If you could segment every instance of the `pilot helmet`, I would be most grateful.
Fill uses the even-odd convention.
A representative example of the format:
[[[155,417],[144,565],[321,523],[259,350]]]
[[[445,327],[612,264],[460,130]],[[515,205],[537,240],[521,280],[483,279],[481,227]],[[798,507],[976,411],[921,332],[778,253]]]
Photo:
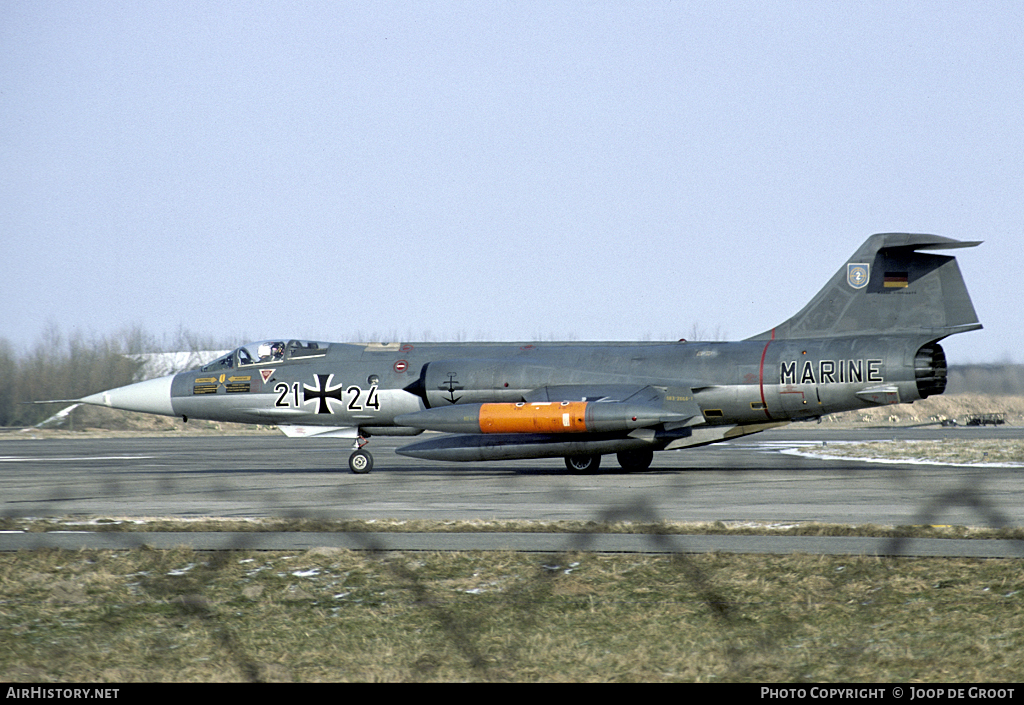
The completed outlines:
[[[271,352],[271,347],[268,343],[264,343],[259,345],[258,350],[258,355],[260,359],[270,358]]]

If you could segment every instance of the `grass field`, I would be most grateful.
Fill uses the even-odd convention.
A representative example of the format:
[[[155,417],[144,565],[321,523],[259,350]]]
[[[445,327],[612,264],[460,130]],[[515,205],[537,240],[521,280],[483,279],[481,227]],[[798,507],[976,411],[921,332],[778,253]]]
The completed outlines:
[[[197,552],[173,550],[27,552],[1,555],[0,681],[67,682],[200,681],[394,681],[1012,682],[1024,676],[1024,573],[1021,560],[996,560],[706,555],[672,557],[580,554],[542,557],[509,553],[364,553],[323,549],[300,553]]]
[[[880,441],[860,443],[829,443],[809,451],[816,455],[836,457],[905,461],[910,460],[948,464],[974,465],[979,464],[1019,464],[1024,468],[1024,441],[1011,439],[969,439],[952,437],[940,440],[918,441]]]

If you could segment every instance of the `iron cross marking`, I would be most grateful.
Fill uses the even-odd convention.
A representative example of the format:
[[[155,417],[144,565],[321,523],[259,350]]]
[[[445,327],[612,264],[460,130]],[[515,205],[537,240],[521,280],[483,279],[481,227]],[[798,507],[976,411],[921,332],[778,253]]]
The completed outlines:
[[[303,383],[303,404],[313,400],[317,402],[317,414],[328,414],[333,413],[329,403],[328,399],[334,399],[340,402],[342,401],[342,391],[343,383],[332,388],[331,383],[333,375],[316,374],[317,384],[316,389]]]

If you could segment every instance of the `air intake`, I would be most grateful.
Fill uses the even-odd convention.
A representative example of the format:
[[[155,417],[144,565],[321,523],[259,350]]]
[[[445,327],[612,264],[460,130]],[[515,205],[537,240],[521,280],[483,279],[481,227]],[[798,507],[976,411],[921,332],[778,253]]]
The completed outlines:
[[[917,388],[921,398],[926,398],[931,395],[943,393],[946,386],[947,376],[947,365],[944,351],[938,343],[931,343],[920,348],[915,357],[914,369]]]

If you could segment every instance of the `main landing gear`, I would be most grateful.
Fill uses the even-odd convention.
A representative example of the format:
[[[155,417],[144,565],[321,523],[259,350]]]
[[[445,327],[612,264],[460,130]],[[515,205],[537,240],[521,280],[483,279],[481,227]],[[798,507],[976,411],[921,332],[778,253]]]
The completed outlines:
[[[617,453],[616,457],[620,466],[627,472],[642,471],[649,468],[653,460],[653,450],[632,450]],[[570,472],[577,474],[593,474],[597,472],[600,466],[601,460],[601,454],[570,456],[565,458],[565,465]]]
[[[362,448],[368,443],[368,440],[360,436],[355,443],[353,452],[350,456],[348,462],[351,472],[357,474],[365,474],[371,472],[373,465],[373,458],[371,454]]]
[[[601,454],[594,454],[592,455],[587,455],[571,456],[565,457],[565,465],[570,472],[577,474],[595,474],[600,467],[601,459]]]
[[[652,463],[654,454],[652,450],[633,450],[620,452],[616,454],[617,459],[620,465],[625,471],[630,472],[647,470]]]

